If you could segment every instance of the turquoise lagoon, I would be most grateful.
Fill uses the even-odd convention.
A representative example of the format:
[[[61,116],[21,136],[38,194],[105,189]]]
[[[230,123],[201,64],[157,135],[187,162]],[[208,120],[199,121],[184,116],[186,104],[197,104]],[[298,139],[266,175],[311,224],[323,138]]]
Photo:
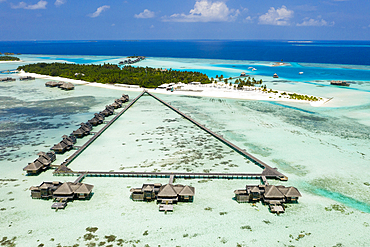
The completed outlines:
[[[29,187],[45,181],[73,181],[76,177],[53,176],[51,170],[36,176],[25,176],[22,168],[37,157],[36,152],[47,150],[61,139],[61,135],[71,133],[80,122],[85,122],[124,92],[132,99],[141,92],[116,90],[79,85],[71,92],[44,87],[45,80],[4,82],[0,83],[0,124],[1,128],[0,165],[2,172],[0,178],[0,238],[6,237],[19,246],[74,246],[110,246],[146,246],[301,246],[367,246],[370,239],[370,179],[368,174],[370,150],[370,67],[362,66],[316,64],[295,64],[272,68],[270,62],[195,59],[149,58],[136,65],[200,71],[212,77],[216,75],[235,76],[244,71],[258,79],[262,78],[267,86],[276,89],[315,95],[333,99],[319,108],[302,102],[287,103],[156,94],[161,98],[227,139],[289,176],[288,182],[268,181],[271,183],[297,187],[303,195],[298,204],[288,206],[285,214],[277,216],[270,213],[265,205],[239,204],[233,200],[234,190],[260,181],[252,180],[189,180],[177,179],[176,183],[192,185],[197,189],[194,203],[175,205],[173,213],[159,213],[157,204],[134,202],[129,199],[131,187],[140,187],[142,183],[151,182],[167,183],[168,179],[108,178],[87,177],[83,181],[94,185],[94,195],[90,201],[74,201],[64,210],[55,211],[50,209],[52,201],[31,200]],[[234,172],[259,172],[258,168],[150,97],[145,95],[69,166],[75,170]],[[87,63],[119,62],[123,57],[21,55],[24,63],[45,61],[50,62],[59,61]],[[352,81],[349,88],[329,86],[331,79]],[[21,63],[0,63],[0,70],[14,69]],[[89,236],[86,227],[98,227],[97,231]],[[56,165],[73,153],[58,156]],[[274,80],[270,75],[276,72],[281,76]],[[88,138],[79,139],[77,145],[83,144]],[[248,71],[248,67],[256,67],[256,71]]]

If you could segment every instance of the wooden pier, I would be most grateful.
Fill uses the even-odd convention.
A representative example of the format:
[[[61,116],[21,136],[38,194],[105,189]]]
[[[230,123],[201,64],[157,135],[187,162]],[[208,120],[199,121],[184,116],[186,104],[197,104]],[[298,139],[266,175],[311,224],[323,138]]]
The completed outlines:
[[[144,91],[131,102],[118,114],[111,120],[108,122],[106,124],[102,129],[95,133],[91,139],[90,139],[83,145],[73,154],[69,157],[61,164],[59,168],[63,166],[67,166],[79,155],[93,142],[109,127],[124,113],[135,103],[136,103],[139,98],[146,92]],[[58,172],[59,169],[58,169],[54,172]]]
[[[267,178],[283,180],[285,181],[288,179],[286,176],[257,158],[227,140],[220,135],[212,131],[177,109],[154,95],[145,90],[131,102],[118,114],[111,120],[99,131],[95,133],[91,139],[90,139],[72,155],[64,161],[54,173],[57,175],[80,175],[78,179],[82,180],[85,176],[108,177],[135,177],[166,178],[170,178],[170,183],[172,183],[174,178],[197,179],[262,179],[263,184],[267,184]],[[263,169],[262,173],[193,173],[171,172],[125,172],[83,171],[73,171],[66,167],[80,154],[97,138],[137,101],[139,98],[146,94],[147,94],[157,100],[177,113],[228,146],[254,163]]]
[[[193,119],[177,109],[154,95],[148,92],[146,93],[151,96],[174,111],[197,126],[205,131],[228,146],[254,163],[262,168],[267,169],[268,169],[270,173],[272,173],[277,176],[285,177],[284,175],[257,158],[240,148],[234,144],[228,141],[220,135],[217,134],[199,123]]]
[[[176,172],[138,172],[106,171],[108,172],[102,171],[69,171],[71,172],[57,173],[54,175],[68,175],[70,176],[79,175],[79,177],[76,181],[82,177],[86,176],[91,177],[126,177],[149,178],[170,178],[169,183],[171,184],[175,178],[192,179],[262,179],[263,175],[260,173],[198,173]]]

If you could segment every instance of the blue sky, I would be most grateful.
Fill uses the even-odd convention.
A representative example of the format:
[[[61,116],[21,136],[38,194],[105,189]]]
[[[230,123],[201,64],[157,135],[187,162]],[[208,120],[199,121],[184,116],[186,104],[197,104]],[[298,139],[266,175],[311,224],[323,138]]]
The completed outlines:
[[[370,0],[285,0],[281,1],[263,0],[163,0],[133,0],[113,1],[91,0],[0,0],[0,40],[131,40],[142,39],[146,40],[163,39],[248,39],[307,40],[370,40]]]

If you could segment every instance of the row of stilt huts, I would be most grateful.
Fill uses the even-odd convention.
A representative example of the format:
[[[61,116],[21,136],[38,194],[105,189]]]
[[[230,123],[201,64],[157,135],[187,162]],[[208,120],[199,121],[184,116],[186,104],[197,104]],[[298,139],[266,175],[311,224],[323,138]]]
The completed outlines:
[[[31,80],[35,80],[35,77],[29,76],[25,76],[23,77],[19,77],[19,80],[22,81]],[[16,79],[11,77],[7,77],[5,78],[0,78],[0,82],[11,81],[16,81]]]
[[[91,134],[93,127],[104,123],[104,119],[109,116],[113,114],[115,109],[122,107],[122,104],[129,101],[129,96],[124,94],[123,94],[121,98],[117,99],[110,105],[106,106],[104,110],[98,113],[95,113],[93,118],[89,120],[85,123],[81,123],[79,128],[73,131],[69,136],[65,135],[62,136],[62,140],[51,148],[52,151],[46,153],[42,152],[38,153],[39,157],[34,162],[30,163],[22,169],[29,174],[37,174],[49,168],[51,164],[56,158],[56,154],[64,154],[65,152],[73,149],[75,144],[76,144],[77,138],[82,138],[86,136]]]

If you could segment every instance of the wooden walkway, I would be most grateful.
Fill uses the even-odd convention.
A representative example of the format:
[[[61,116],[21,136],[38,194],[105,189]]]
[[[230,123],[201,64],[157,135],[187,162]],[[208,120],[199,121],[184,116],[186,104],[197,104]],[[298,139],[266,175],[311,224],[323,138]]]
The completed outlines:
[[[152,94],[148,92],[146,93],[151,96],[174,111],[194,124],[225,144],[254,163],[262,168],[270,170],[275,174],[278,176],[280,176],[284,177],[284,175],[257,158],[240,148],[234,144],[226,140],[226,139],[207,128],[203,125],[202,125],[190,117],[180,111],[174,107]]]
[[[232,179],[261,179],[263,183],[267,183],[266,178],[278,179],[287,181],[287,177],[283,174],[277,171],[277,169],[271,167],[262,161],[227,140],[199,123],[174,107],[145,90],[138,96],[110,121],[70,157],[64,161],[54,173],[58,175],[80,175],[81,179],[82,173],[86,176],[113,177],[169,177],[171,182],[175,177],[180,178],[199,178]],[[180,115],[228,146],[254,163],[264,169],[262,173],[193,173],[171,172],[115,172],[93,171],[73,171],[70,169],[61,169],[65,168],[97,138],[137,101],[143,94],[147,94],[154,98]]]
[[[79,183],[80,183],[87,174],[86,172],[84,173],[83,173],[72,183],[76,183],[74,184]]]
[[[176,172],[123,172],[119,171],[115,172],[110,171],[104,172],[106,171],[70,171],[72,172],[58,173],[54,175],[62,175],[73,176],[78,175],[81,177],[82,175],[92,177],[126,177],[149,178],[170,178],[170,184],[175,178],[192,179],[262,179],[263,175],[260,173],[198,173]]]
[[[100,130],[94,134],[92,138],[90,139],[83,145],[73,154],[69,157],[61,164],[59,168],[63,166],[67,166],[79,155],[93,142],[109,127],[124,113],[135,103],[136,103],[139,98],[146,93],[144,91],[131,102],[118,114],[111,120]],[[58,168],[57,170],[54,172],[58,172]]]

